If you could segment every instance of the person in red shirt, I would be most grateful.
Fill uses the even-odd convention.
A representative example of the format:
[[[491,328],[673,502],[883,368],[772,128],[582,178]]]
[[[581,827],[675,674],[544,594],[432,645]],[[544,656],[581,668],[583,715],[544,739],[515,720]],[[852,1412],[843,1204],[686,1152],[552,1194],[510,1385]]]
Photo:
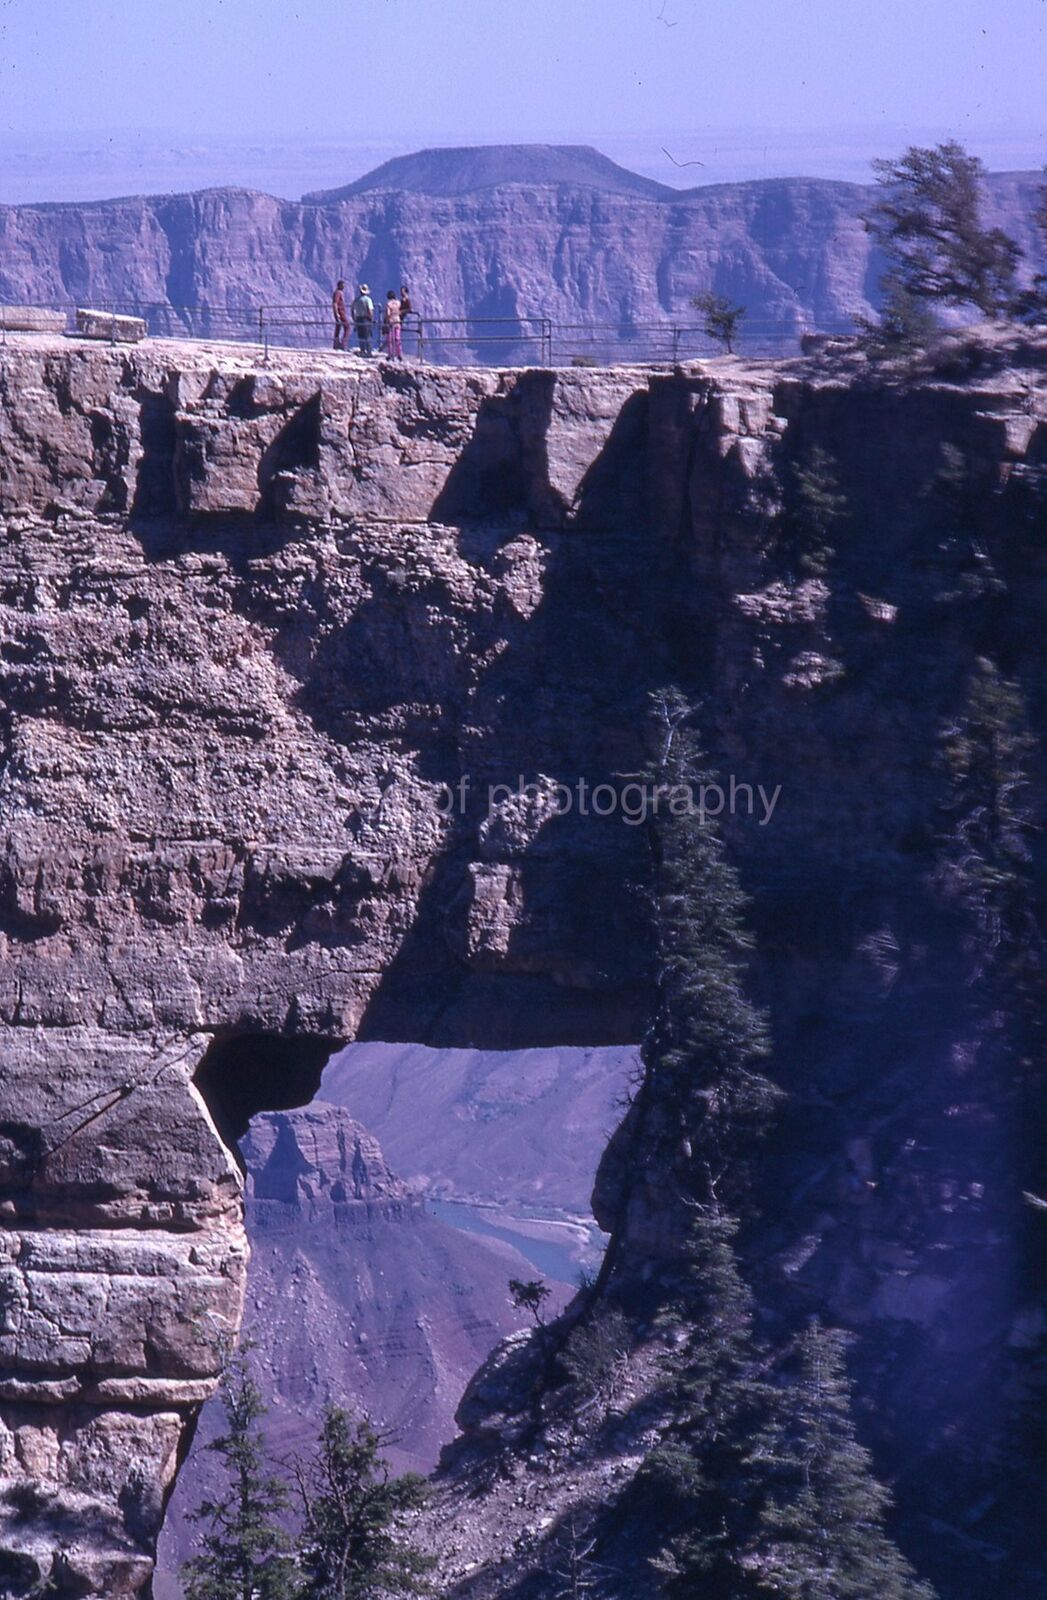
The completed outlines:
[[[334,350],[347,349],[350,335],[351,327],[345,300],[345,282],[339,279],[333,292],[332,302],[334,321]]]

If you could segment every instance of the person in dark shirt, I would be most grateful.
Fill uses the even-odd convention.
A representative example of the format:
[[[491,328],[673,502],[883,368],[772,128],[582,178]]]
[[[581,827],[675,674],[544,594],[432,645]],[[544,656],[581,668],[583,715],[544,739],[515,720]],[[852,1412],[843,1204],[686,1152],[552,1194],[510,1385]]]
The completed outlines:
[[[332,303],[334,322],[334,350],[347,349],[350,335],[350,323],[345,298],[345,280],[339,279],[333,292]]]
[[[358,294],[352,305],[351,312],[356,331],[361,356],[372,357],[372,339],[374,319],[374,305],[367,283],[360,283]]]

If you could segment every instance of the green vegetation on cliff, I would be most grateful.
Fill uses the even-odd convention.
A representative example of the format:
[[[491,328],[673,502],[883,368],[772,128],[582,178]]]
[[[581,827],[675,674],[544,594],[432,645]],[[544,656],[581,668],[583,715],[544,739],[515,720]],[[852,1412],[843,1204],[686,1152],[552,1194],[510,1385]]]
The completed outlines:
[[[652,1562],[668,1600],[743,1600],[773,1594],[804,1600],[926,1600],[931,1596],[885,1531],[890,1495],[875,1477],[870,1455],[858,1442],[851,1413],[842,1334],[816,1324],[774,1341],[758,1328],[755,1304],[736,1250],[738,1225],[725,1200],[745,1204],[746,1155],[773,1115],[779,1091],[756,1067],[768,1048],[764,1019],[745,994],[744,897],[721,838],[709,820],[669,810],[655,825],[660,1007],[644,1052],[648,1092],[656,1092],[677,1142],[666,1142],[662,1158],[672,1163],[689,1223],[668,1314],[686,1335],[669,1356],[672,1424],[649,1454],[628,1499],[628,1513],[657,1534]],[[676,790],[704,777],[686,702],[676,693],[659,697],[657,712],[662,755],[659,779]]]

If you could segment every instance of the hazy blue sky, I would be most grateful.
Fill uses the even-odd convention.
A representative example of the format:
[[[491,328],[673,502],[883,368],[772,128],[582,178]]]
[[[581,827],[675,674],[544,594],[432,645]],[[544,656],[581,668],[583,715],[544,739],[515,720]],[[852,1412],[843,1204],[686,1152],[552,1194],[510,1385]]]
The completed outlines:
[[[679,160],[705,160],[679,181],[718,177],[720,144],[748,149],[754,173],[782,170],[781,150],[813,150],[808,169],[828,170],[832,150],[892,153],[907,139],[957,134],[995,164],[1032,164],[1046,159],[1044,104],[1047,69],[1047,0],[667,0],[169,0],[0,0],[0,150],[41,147],[44,134],[69,142],[111,134],[121,148],[139,131],[212,146],[258,137],[274,145],[301,140],[386,151],[449,142],[588,138],[609,148],[665,142]],[[675,177],[659,148],[660,177]]]

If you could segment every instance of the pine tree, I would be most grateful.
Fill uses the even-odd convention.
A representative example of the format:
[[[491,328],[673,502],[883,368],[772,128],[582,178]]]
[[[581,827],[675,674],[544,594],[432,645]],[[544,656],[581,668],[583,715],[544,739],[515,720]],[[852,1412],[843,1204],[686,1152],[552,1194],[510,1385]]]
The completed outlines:
[[[752,943],[744,922],[746,899],[715,822],[703,813],[697,797],[712,780],[703,770],[696,738],[688,725],[691,709],[677,691],[667,691],[655,697],[655,717],[660,746],[656,780],[661,800],[653,837],[656,854],[654,902],[660,1001],[643,1052],[646,1094],[654,1105],[664,1171],[676,1181],[685,1197],[721,1204],[726,1196],[716,1188],[722,1182],[735,1191],[745,1185],[741,1158],[768,1124],[781,1093],[756,1067],[769,1049],[765,1018],[744,994],[745,962]]]
[[[668,1600],[753,1600],[772,1593],[813,1600],[930,1600],[883,1529],[887,1498],[855,1438],[838,1336],[812,1332],[801,1339],[798,1372],[790,1373],[756,1333],[754,1300],[736,1257],[737,1224],[724,1205],[725,1192],[745,1194],[739,1176],[747,1151],[766,1128],[778,1091],[755,1067],[768,1048],[764,1021],[744,993],[744,900],[717,833],[691,807],[670,805],[656,832],[659,1011],[644,1049],[646,1095],[672,1111],[667,1126],[682,1133],[682,1150],[666,1138],[661,1159],[672,1168],[689,1225],[672,1310],[689,1332],[671,1358],[674,1425],[638,1474],[633,1505],[661,1534],[653,1561]],[[677,693],[658,696],[661,789],[670,797],[703,781],[686,703]]]
[[[864,221],[888,260],[887,288],[911,301],[974,307],[987,317],[1008,312],[1015,303],[1016,268],[1022,251],[1000,228],[985,228],[980,215],[985,166],[953,140],[931,148],[910,147],[898,161],[874,161],[881,197]]]
[[[949,442],[941,446],[938,466],[928,487],[930,506],[927,528],[933,544],[932,567],[940,571],[942,583],[931,596],[935,604],[981,603],[1006,593],[1006,585],[997,572],[980,530],[978,514],[972,503],[970,488],[971,467],[963,452]],[[972,618],[972,630],[979,628],[978,618]],[[983,618],[982,628],[989,619]]]
[[[182,1569],[188,1600],[290,1600],[299,1593],[295,1565],[288,1555],[289,1542],[277,1519],[289,1503],[284,1483],[264,1470],[264,1444],[257,1426],[268,1411],[242,1357],[229,1366],[221,1388],[227,1430],[206,1447],[221,1457],[230,1481],[224,1493],[202,1502],[191,1519],[208,1525],[199,1554]]]
[[[728,298],[709,291],[705,291],[693,297],[691,303],[703,316],[703,330],[707,336],[722,344],[728,354],[734,354],[734,343],[746,312],[746,307],[732,303]]]
[[[913,294],[894,278],[889,274],[881,281],[882,301],[878,322],[861,317],[856,319],[862,346],[870,358],[877,359],[915,355],[929,345],[940,330],[929,301]]]
[[[659,1525],[667,1535],[654,1559],[669,1600],[740,1600],[749,1591],[737,1557],[752,1529],[761,1483],[747,1458],[747,1442],[755,1430],[765,1427],[774,1392],[766,1374],[770,1363],[761,1354],[753,1334],[753,1298],[740,1272],[734,1249],[736,1224],[716,1207],[695,1209],[687,1251],[687,1268],[677,1309],[691,1327],[683,1352],[676,1360],[675,1405],[677,1424],[672,1436],[649,1456],[643,1467],[641,1490],[647,1489],[658,1508]]]
[[[932,1600],[932,1591],[920,1581],[884,1529],[891,1496],[875,1477],[870,1455],[856,1440],[844,1354],[844,1335],[813,1323],[799,1340],[797,1373],[783,1390],[766,1427],[752,1440],[749,1465],[770,1487],[758,1517],[756,1533],[740,1557],[742,1566],[755,1581],[755,1593],[793,1600]]]
[[[739,1271],[732,1244],[735,1228],[727,1217],[706,1215],[697,1220],[692,1243],[693,1292],[700,1303],[677,1379],[677,1426],[672,1437],[649,1455],[640,1479],[666,1536],[654,1560],[668,1600],[755,1600],[773,1594],[789,1600],[933,1600],[933,1591],[919,1580],[885,1530],[890,1497],[875,1475],[870,1455],[856,1440],[844,1363],[844,1335],[814,1324],[800,1337],[791,1365],[763,1347],[754,1334],[752,1299]]]
[[[305,1530],[301,1560],[306,1579],[301,1600],[372,1600],[381,1595],[425,1594],[428,1590],[424,1575],[433,1562],[412,1548],[401,1534],[405,1517],[424,1503],[427,1491],[423,1478],[413,1473],[393,1478],[380,1454],[381,1438],[365,1419],[352,1423],[344,1410],[331,1405],[325,1411],[315,1460],[296,1469]]]
[[[785,511],[781,520],[780,550],[794,570],[803,575],[823,577],[835,553],[835,544],[849,516],[848,502],[841,487],[835,461],[828,451],[816,445],[793,463],[787,490]]]
[[[1028,932],[1023,904],[1030,856],[1028,841],[1032,823],[1026,766],[1033,743],[1021,694],[990,659],[980,657],[970,678],[958,717],[945,729],[940,748],[948,787],[943,809],[943,882],[972,918],[982,952],[989,956],[1008,946],[1013,954]]]

